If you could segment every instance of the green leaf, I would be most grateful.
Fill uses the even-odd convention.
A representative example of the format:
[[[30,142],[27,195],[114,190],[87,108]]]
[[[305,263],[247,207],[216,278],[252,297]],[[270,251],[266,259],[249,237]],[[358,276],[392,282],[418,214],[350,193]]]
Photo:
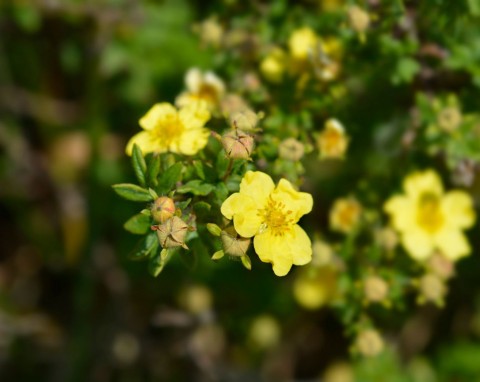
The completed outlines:
[[[412,58],[408,57],[403,57],[397,62],[397,66],[395,72],[391,77],[392,83],[396,85],[404,83],[410,83],[418,72],[419,72],[421,68],[418,62]]]
[[[148,233],[150,230],[151,224],[151,220],[150,216],[140,213],[133,216],[124,224],[124,228],[128,231],[134,234],[138,234],[142,235]]]
[[[218,183],[216,189],[215,187],[214,194],[215,196],[218,201],[218,204],[222,204],[224,200],[228,197],[229,191],[225,183],[221,182],[222,183]]]
[[[160,171],[161,159],[160,155],[156,154],[153,154],[151,158],[148,165],[148,172],[147,176],[148,184],[154,187],[156,187],[158,183],[158,179],[157,178]]]
[[[128,200],[133,201],[142,202],[153,201],[152,197],[149,191],[139,186],[134,184],[129,184],[124,183],[118,184],[112,186],[115,192],[120,196]]]
[[[140,184],[143,188],[146,184],[146,178],[145,176],[147,168],[146,163],[140,148],[135,144],[134,144],[132,152],[132,165],[136,176]]]
[[[213,223],[207,223],[207,225],[206,226],[208,231],[213,235],[218,237],[220,236],[222,231],[220,227],[217,225]]]
[[[195,161],[194,160],[193,165],[197,174],[200,179],[205,180],[205,176],[204,167],[201,161]]]
[[[173,251],[168,249],[164,248],[159,254],[151,259],[149,263],[148,269],[152,276],[157,277],[162,271],[170,259],[172,255]]]
[[[159,247],[159,243],[158,238],[156,232],[151,232],[142,239],[129,256],[130,259],[135,260],[142,260],[151,254],[155,253]]]
[[[179,162],[169,167],[160,177],[159,182],[159,193],[166,194],[172,190],[177,182],[181,179],[182,170],[183,168],[183,163]]]
[[[225,255],[223,250],[220,250],[216,252],[212,255],[211,259],[214,260],[218,260],[224,257],[224,255]]]
[[[252,268],[251,260],[250,259],[248,255],[245,255],[241,256],[241,261],[243,265],[247,270],[251,270]]]
[[[194,195],[206,196],[207,195],[214,191],[216,187],[214,185],[210,184],[204,183],[203,184],[201,180],[192,180],[177,189],[178,194],[179,193],[191,193]]]
[[[195,203],[193,206],[194,209],[196,214],[200,216],[205,215],[207,215],[209,211],[210,213],[211,207],[211,205],[206,202],[202,201]]]

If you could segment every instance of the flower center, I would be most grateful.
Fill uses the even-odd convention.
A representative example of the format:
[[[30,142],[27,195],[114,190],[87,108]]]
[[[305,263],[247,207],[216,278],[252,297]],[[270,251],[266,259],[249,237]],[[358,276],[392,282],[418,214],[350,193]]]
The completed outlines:
[[[430,233],[434,233],[440,229],[444,222],[444,217],[441,210],[440,205],[440,198],[436,195],[432,193],[427,193],[422,194],[419,199],[418,203],[417,216],[417,221],[420,226],[425,230]]]
[[[218,93],[217,89],[213,86],[209,84],[202,84],[197,94],[198,98],[202,99],[210,103],[216,103],[216,102],[218,98]]]
[[[182,133],[184,129],[183,124],[179,121],[178,116],[172,115],[163,120],[160,120],[154,130],[155,137],[159,142],[161,146],[168,147],[177,139],[179,138]]]
[[[258,215],[264,220],[260,228],[260,233],[267,229],[271,230],[274,236],[282,236],[290,230],[291,226],[294,222],[293,218],[291,217],[292,211],[290,210],[285,211],[285,204],[281,202],[273,200],[274,199],[270,196],[264,209],[259,210]]]

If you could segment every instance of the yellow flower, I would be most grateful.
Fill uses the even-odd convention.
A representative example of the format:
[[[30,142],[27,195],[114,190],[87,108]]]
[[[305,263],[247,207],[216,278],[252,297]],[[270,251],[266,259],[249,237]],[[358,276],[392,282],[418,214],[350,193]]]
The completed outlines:
[[[350,27],[355,31],[359,33],[363,33],[369,28],[371,20],[369,14],[365,10],[360,7],[356,5],[353,5],[348,8],[347,13],[349,21]]]
[[[282,81],[285,69],[285,62],[286,60],[284,51],[278,48],[275,48],[261,61],[260,66],[260,70],[263,76],[269,81],[273,83],[278,83]]]
[[[438,249],[448,259],[455,261],[461,257],[469,254],[471,250],[470,246],[462,230],[471,227],[475,221],[475,214],[472,204],[472,199],[466,192],[455,190],[445,193],[440,179],[437,173],[432,170],[417,172],[410,175],[404,180],[403,187],[405,194],[391,197],[385,204],[384,209],[391,217],[393,227],[401,234],[401,241],[404,247],[413,258],[420,261],[427,259]]]
[[[352,198],[340,198],[335,201],[333,206],[330,212],[329,220],[331,229],[347,234],[353,230],[359,222],[362,210],[362,207],[358,201]]]
[[[241,182],[239,192],[233,194],[224,201],[221,208],[222,214],[229,219],[233,219],[235,230],[243,237],[254,237],[254,248],[261,261],[272,263],[274,273],[278,276],[285,276],[293,265],[304,265],[311,261],[312,253],[311,241],[305,232],[297,223],[302,216],[312,210],[313,200],[310,194],[296,191],[288,180],[281,179],[276,187],[270,176],[264,173],[248,171]]]
[[[288,42],[290,53],[293,59],[302,61],[307,60],[309,56],[315,48],[318,42],[318,37],[312,29],[308,27],[304,27],[294,31],[291,35]]]
[[[309,272],[303,272],[298,275],[293,284],[293,290],[294,296],[299,305],[300,305],[306,309],[314,310],[326,305],[334,298],[337,292],[337,283],[338,279],[336,269],[330,265],[326,265],[314,270],[310,269]]]
[[[154,152],[158,153],[169,152],[177,153],[187,155],[194,155],[200,150],[204,148],[207,143],[209,135],[209,131],[202,126],[209,120],[210,114],[203,103],[198,103],[187,106],[178,110],[169,103],[157,103],[140,119],[139,124],[144,130],[131,138],[127,145],[126,150],[127,154],[131,155],[134,144],[137,144],[144,153]]]
[[[341,123],[335,119],[330,119],[326,121],[324,129],[319,135],[317,141],[318,146],[320,153],[320,159],[331,158],[337,158],[342,159],[344,156],[348,146],[349,140],[345,133],[345,130]]]
[[[225,93],[225,86],[223,82],[215,73],[208,71],[204,73],[198,68],[192,68],[187,73],[185,79],[187,90],[178,96],[175,101],[176,107],[182,107],[200,101],[204,101],[210,110],[215,109],[219,104]]]

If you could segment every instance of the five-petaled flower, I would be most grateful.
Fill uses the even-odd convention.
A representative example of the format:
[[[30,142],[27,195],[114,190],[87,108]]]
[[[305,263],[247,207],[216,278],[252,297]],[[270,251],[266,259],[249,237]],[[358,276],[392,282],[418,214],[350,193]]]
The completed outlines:
[[[272,263],[274,273],[278,276],[285,276],[293,265],[304,265],[311,261],[312,255],[311,241],[305,232],[297,223],[302,216],[312,210],[313,200],[310,194],[296,191],[288,180],[281,179],[276,187],[270,176],[264,173],[248,171],[241,182],[239,192],[233,194],[224,201],[221,208],[222,214],[229,219],[233,219],[234,226],[239,235],[247,238],[254,237],[254,248],[262,262]]]
[[[390,198],[385,204],[385,211],[391,216],[393,227],[400,232],[402,245],[414,259],[421,261],[426,259],[433,255],[436,249],[440,250],[444,256],[453,261],[470,253],[471,248],[462,230],[471,227],[475,221],[472,198],[465,192],[459,190],[455,190],[445,193],[444,192],[441,180],[437,173],[432,170],[417,172],[410,175],[404,180],[403,187],[406,195],[397,195]]]
[[[127,145],[126,150],[127,154],[131,155],[134,143],[145,153],[154,152],[159,153],[170,152],[187,155],[193,155],[206,146],[210,134],[208,129],[204,128],[204,124],[210,119],[210,113],[205,104],[201,102],[196,102],[178,110],[169,103],[157,103],[140,119],[139,124],[144,130],[131,138]]]

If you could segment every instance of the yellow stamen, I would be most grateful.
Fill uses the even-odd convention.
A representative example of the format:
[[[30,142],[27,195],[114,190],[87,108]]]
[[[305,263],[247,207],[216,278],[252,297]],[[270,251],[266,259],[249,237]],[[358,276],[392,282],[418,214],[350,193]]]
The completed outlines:
[[[266,229],[270,229],[274,236],[282,236],[292,228],[290,227],[294,224],[294,220],[288,216],[292,214],[291,210],[285,210],[285,204],[281,202],[275,200],[270,196],[268,200],[265,208],[258,211],[258,216],[262,217],[263,221],[260,231],[265,231]]]

